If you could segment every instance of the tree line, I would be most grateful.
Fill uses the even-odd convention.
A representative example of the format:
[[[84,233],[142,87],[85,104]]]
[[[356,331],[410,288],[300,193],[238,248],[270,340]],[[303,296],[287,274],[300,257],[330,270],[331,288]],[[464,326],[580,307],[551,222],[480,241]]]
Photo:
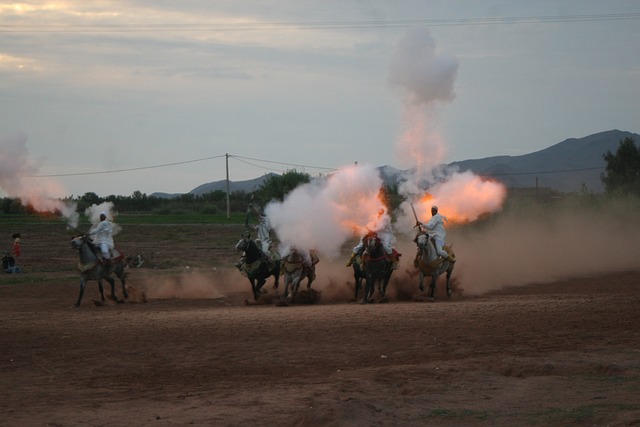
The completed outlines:
[[[102,197],[93,192],[88,192],[80,196],[61,199],[64,204],[75,204],[77,212],[83,212],[90,206],[110,202],[116,207],[119,213],[186,214],[215,214],[227,212],[227,193],[221,189],[200,195],[187,193],[168,198],[148,195],[139,191],[134,191],[131,196],[113,195]],[[283,200],[286,194],[299,185],[310,181],[310,175],[294,170],[290,170],[281,175],[270,175],[255,192],[236,191],[229,194],[229,207],[231,212],[246,212],[250,202],[262,206],[271,200]],[[37,212],[29,203],[23,204],[21,198],[11,198],[5,197],[0,202],[0,211],[5,214],[30,214]]]

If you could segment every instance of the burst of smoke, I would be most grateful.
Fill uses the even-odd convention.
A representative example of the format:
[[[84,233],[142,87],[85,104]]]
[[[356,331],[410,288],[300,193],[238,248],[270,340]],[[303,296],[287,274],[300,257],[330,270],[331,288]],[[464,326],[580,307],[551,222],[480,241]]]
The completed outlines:
[[[23,205],[32,207],[39,212],[58,212],[66,219],[68,224],[74,227],[77,226],[79,216],[76,212],[76,203],[65,203],[58,199],[51,198],[50,194],[62,194],[62,187],[53,180],[39,180],[34,177],[39,169],[39,165],[30,159],[27,144],[27,137],[22,132],[10,135],[0,136],[0,190],[4,191],[9,197],[19,198]]]
[[[453,100],[455,96],[453,88],[457,73],[458,61],[453,55],[437,51],[435,41],[427,29],[416,28],[409,31],[400,41],[392,57],[389,68],[388,81],[394,88],[398,89],[403,103],[403,126],[404,130],[397,143],[396,152],[399,161],[417,168],[418,175],[428,174],[432,168],[442,162],[447,152],[446,147],[437,126],[436,111],[436,104]]]
[[[402,214],[398,215],[397,224],[399,229],[407,232],[414,226],[417,219],[423,222],[429,220],[431,206],[438,206],[439,212],[445,216],[450,223],[465,223],[475,221],[484,214],[493,213],[500,211],[507,194],[506,188],[502,184],[492,181],[484,180],[469,171],[461,173],[454,173],[448,176],[446,180],[432,186],[428,194],[416,195],[403,202],[400,207]]]
[[[265,212],[284,247],[294,246],[300,250],[317,250],[322,256],[334,257],[338,255],[341,245],[356,233],[361,233],[384,205],[379,198],[382,181],[376,168],[369,165],[357,165],[343,168],[324,179],[313,180],[311,183],[300,186],[287,195],[283,202],[273,202],[266,206]]]
[[[507,190],[500,184],[484,180],[470,172],[459,173],[455,170],[440,166],[447,152],[445,141],[438,129],[435,108],[437,104],[450,102],[455,98],[454,85],[458,68],[458,61],[453,55],[437,50],[435,41],[427,29],[417,28],[411,30],[400,41],[390,63],[388,81],[399,90],[403,101],[404,132],[397,141],[396,148],[398,159],[411,167],[400,186],[398,191],[409,200],[401,208],[402,215],[398,217],[399,228],[408,232],[416,222],[410,203],[415,201],[416,215],[423,221],[430,209],[430,201],[439,205],[449,218],[459,222],[473,221],[482,214],[500,210]],[[424,197],[428,188],[428,198]]]
[[[437,52],[436,47],[436,42],[427,29],[423,28],[413,28],[400,41],[393,55],[389,70],[388,80],[392,85],[402,89],[406,103],[428,105],[438,101],[451,101],[455,97],[453,88],[458,68],[458,61],[454,56],[445,52]]]

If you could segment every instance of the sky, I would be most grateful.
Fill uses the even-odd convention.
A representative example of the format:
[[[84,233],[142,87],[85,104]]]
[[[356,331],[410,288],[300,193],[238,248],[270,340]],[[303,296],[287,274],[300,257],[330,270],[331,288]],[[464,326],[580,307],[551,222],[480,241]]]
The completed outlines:
[[[524,155],[566,140],[613,129],[640,133],[640,2],[634,0],[496,1],[360,1],[340,0],[272,1],[19,1],[0,4],[0,196],[20,196],[20,187],[39,187],[53,197],[79,196],[91,191],[101,196],[159,192],[185,193],[204,183],[227,179],[239,181],[295,169],[315,176],[356,164],[410,168],[499,155]]]

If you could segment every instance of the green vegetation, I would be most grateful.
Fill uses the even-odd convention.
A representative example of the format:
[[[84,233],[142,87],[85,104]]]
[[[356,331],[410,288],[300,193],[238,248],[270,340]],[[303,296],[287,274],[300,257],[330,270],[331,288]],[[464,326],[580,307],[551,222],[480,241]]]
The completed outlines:
[[[455,419],[473,419],[479,421],[487,421],[489,417],[487,411],[482,411],[467,409],[453,409],[437,408],[433,408],[428,412],[427,416],[432,418]]]
[[[605,186],[607,192],[626,194],[632,194],[640,197],[640,147],[636,146],[634,139],[630,136],[619,142],[619,148],[614,155],[609,151],[603,155],[606,164],[606,172],[602,174],[601,178]]]
[[[540,412],[533,414],[538,419],[542,419],[546,422],[561,423],[580,423],[598,417],[606,416],[619,411],[629,411],[638,409],[639,405],[619,404],[596,404],[592,405],[586,405],[573,408],[556,408],[558,407],[547,408]]]

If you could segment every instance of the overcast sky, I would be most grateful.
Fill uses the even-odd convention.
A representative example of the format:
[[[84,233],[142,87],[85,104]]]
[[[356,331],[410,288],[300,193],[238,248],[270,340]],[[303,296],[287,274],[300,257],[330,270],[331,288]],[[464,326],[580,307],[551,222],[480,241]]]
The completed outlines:
[[[640,132],[640,2],[633,0],[378,1],[322,0],[290,1],[164,1],[19,1],[0,4],[0,132],[3,163],[24,155],[23,179],[56,184],[53,196],[80,195],[90,191],[102,196],[160,192],[185,193],[202,184],[226,178],[225,154],[229,153],[229,179],[237,181],[294,169],[314,175],[355,163],[411,168],[413,154],[402,149],[402,140],[408,137],[428,139],[421,147],[434,162],[449,162],[498,155],[521,155],[540,150],[561,141],[611,129]],[[5,180],[0,194],[9,194],[13,180]],[[411,125],[417,114],[424,125],[420,130]]]

